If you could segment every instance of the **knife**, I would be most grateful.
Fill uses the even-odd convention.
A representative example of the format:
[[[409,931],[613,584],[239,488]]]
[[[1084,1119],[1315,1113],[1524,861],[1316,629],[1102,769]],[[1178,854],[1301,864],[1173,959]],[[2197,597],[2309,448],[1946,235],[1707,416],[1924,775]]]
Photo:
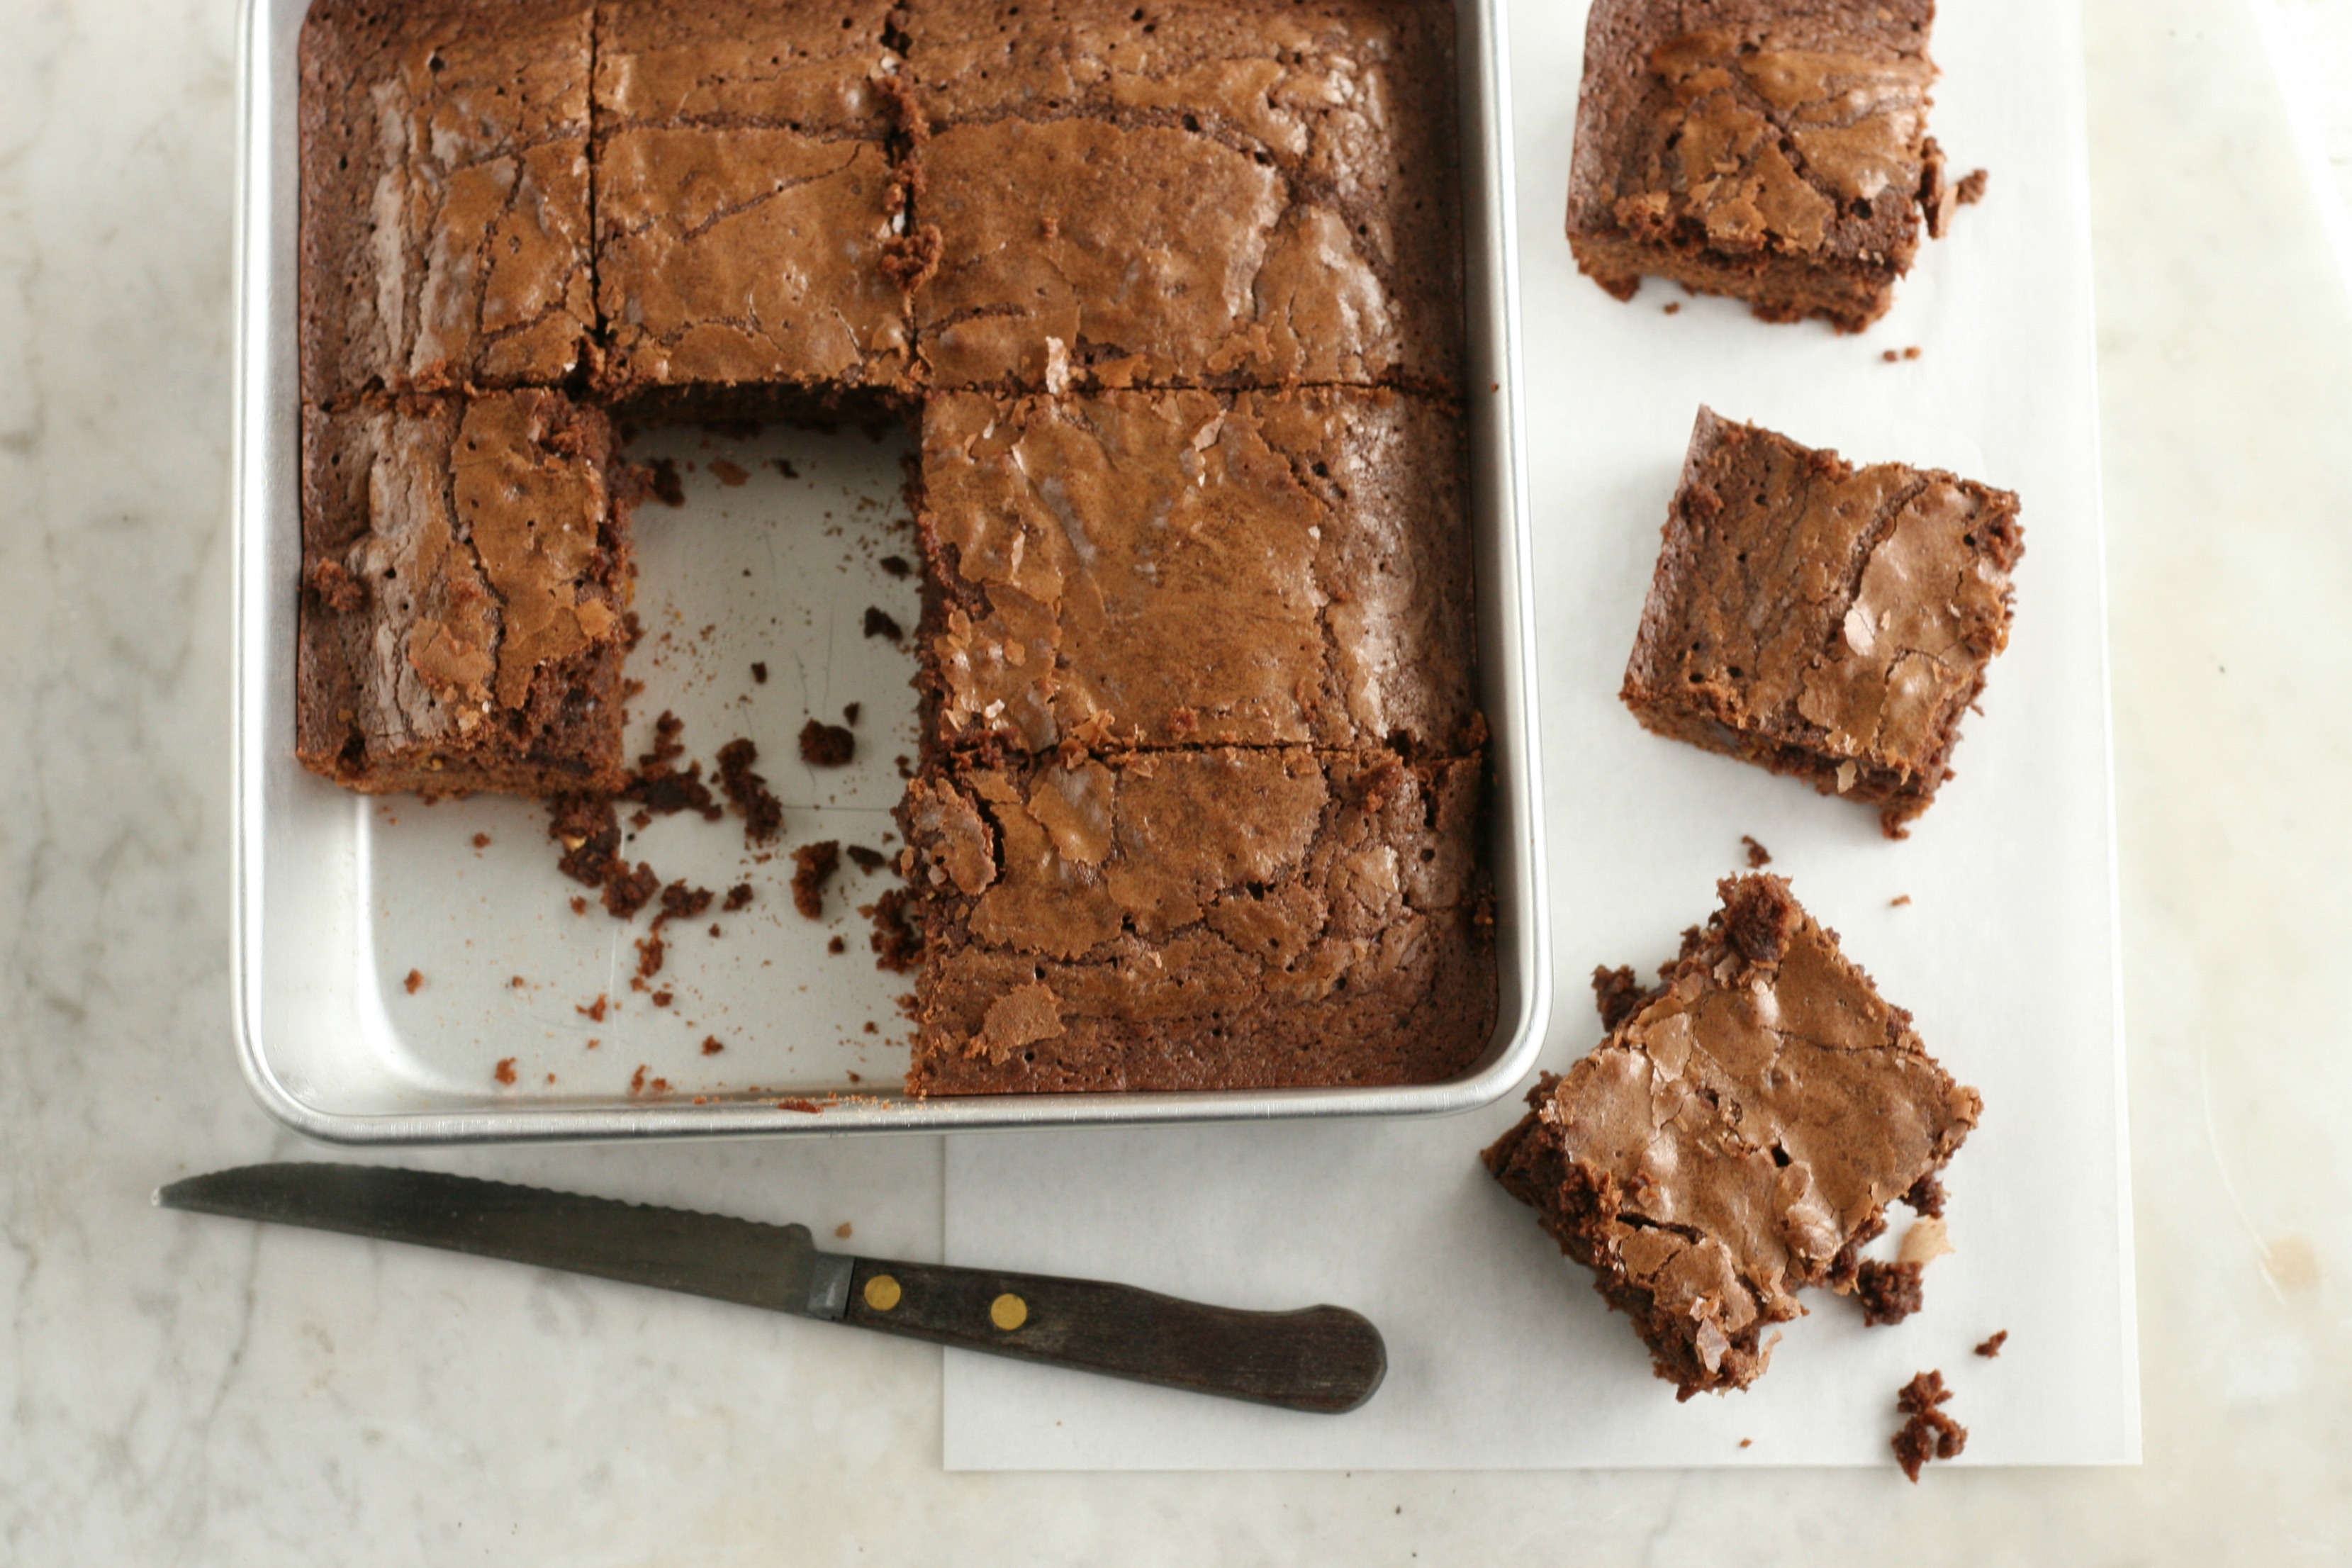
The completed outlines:
[[[1376,1327],[1357,1312],[1328,1305],[1279,1313],[1212,1307],[1118,1284],[859,1258],[817,1249],[809,1229],[414,1170],[338,1163],[268,1163],[202,1174],[159,1188],[152,1199],[161,1207],[333,1231],[499,1258],[711,1298],[1007,1357],[1310,1413],[1344,1414],[1369,1401],[1386,1373],[1385,1346]]]

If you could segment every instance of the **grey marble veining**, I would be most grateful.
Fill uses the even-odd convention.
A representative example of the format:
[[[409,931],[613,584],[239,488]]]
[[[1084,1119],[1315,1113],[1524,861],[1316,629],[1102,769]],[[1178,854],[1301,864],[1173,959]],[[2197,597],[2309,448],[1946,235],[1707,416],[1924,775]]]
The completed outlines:
[[[0,0],[0,1561],[12,1564],[524,1563],[1192,1562],[1815,1563],[1895,1547],[1914,1563],[2284,1564],[2352,1561],[2352,1369],[2344,1334],[2352,1258],[2352,1030],[2340,1000],[2352,851],[2343,779],[2352,763],[2352,512],[2339,474],[2352,395],[2352,321],[2242,0],[2087,0],[2148,1464],[2136,1471],[1931,1473],[1916,1491],[1886,1474],[977,1476],[940,1473],[936,1352],[790,1320],[467,1260],[152,1212],[148,1191],[180,1173],[296,1152],[247,1098],[228,1041],[226,477],[233,8],[223,0]],[[937,1145],[881,1142],[482,1153],[434,1163],[553,1184],[856,1227],[856,1245],[920,1254],[938,1245]]]

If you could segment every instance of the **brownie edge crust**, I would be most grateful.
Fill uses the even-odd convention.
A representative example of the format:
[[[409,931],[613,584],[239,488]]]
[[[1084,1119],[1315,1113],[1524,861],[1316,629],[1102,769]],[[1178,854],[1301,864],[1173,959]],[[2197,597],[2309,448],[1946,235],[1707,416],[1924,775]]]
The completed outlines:
[[[1719,883],[1721,906],[1706,927],[1685,931],[1680,954],[1644,992],[1629,969],[1596,971],[1594,984],[1609,1036],[1565,1076],[1546,1074],[1528,1095],[1530,1112],[1482,1156],[1502,1186],[1530,1206],[1566,1254],[1592,1269],[1600,1294],[1632,1319],[1662,1379],[1677,1384],[1679,1397],[1745,1387],[1766,1371],[1774,1340],[1766,1331],[1803,1312],[1796,1293],[1816,1286],[1850,1295],[1860,1275],[1859,1249],[1884,1231],[1886,1204],[1927,1190],[1978,1121],[1982,1101],[1927,1056],[1905,1010],[1889,1005],[1775,876],[1752,874]]]

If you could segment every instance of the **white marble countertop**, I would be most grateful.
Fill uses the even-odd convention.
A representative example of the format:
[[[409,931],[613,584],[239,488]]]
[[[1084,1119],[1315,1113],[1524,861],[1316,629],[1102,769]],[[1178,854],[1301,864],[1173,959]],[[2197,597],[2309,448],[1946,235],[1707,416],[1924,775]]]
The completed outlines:
[[[0,626],[0,1560],[12,1563],[709,1563],[908,1560],[928,1546],[979,1562],[1486,1562],[1519,1549],[1575,1563],[1826,1563],[1885,1552],[1915,1563],[2279,1564],[2352,1562],[2351,1138],[2333,1119],[2352,1098],[2352,1026],[2335,1001],[2351,879],[2352,502],[2340,476],[2352,415],[2352,310],[2247,0],[2086,0],[2147,1463],[2130,1470],[1937,1472],[1914,1489],[1889,1472],[992,1476],[940,1472],[939,1352],[733,1309],[422,1253],[155,1214],[147,1193],[179,1173],[301,1151],[253,1104],[235,1072],[228,1032],[227,470],[234,5],[227,0],[11,0],[0,9],[0,574],[16,606]],[[859,1244],[920,1256],[939,1246],[939,1145],[912,1141],[483,1153],[434,1163],[658,1201],[856,1225]]]

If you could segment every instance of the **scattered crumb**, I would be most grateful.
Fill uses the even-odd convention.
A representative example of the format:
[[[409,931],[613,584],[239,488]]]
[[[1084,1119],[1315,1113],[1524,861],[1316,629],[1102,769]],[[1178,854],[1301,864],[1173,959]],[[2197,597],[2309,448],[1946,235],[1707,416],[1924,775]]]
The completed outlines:
[[[523,976],[518,974],[510,976],[509,984],[510,988],[520,989],[526,987],[527,982]]]
[[[598,1049],[601,1046],[601,1039],[597,1037],[589,1037],[585,1043],[585,1048],[591,1050]]]
[[[660,895],[661,911],[656,922],[672,919],[689,920],[698,917],[709,908],[716,896],[710,889],[690,886],[681,879],[665,886]]]
[[[1899,362],[1901,356],[1898,351],[1894,349],[1889,349],[1883,352],[1880,357],[1884,363],[1895,363]]]
[[[1923,1264],[1916,1262],[1883,1263],[1869,1260],[1860,1264],[1855,1292],[1863,1310],[1865,1327],[1898,1324],[1920,1310],[1923,1304]]]
[[[1986,1359],[1994,1359],[1998,1358],[2009,1335],[2009,1331],[2000,1330],[1974,1348],[1974,1354]]]
[[[823,889],[839,867],[840,847],[837,841],[826,840],[802,846],[792,851],[797,868],[791,882],[795,908],[805,918],[814,921],[823,919]]]
[[[740,883],[729,889],[721,906],[726,911],[736,911],[749,906],[753,899],[753,890],[750,883]]]
[[[778,837],[783,823],[782,803],[767,788],[763,776],[751,770],[759,756],[756,745],[747,738],[728,742],[718,752],[719,781],[730,802],[745,817],[747,844],[771,843]]]
[[[877,607],[869,606],[864,612],[863,626],[864,635],[868,637],[882,637],[895,643],[903,640],[904,630],[896,618]]]
[[[720,1054],[726,1047],[715,1036],[706,1036],[701,1044],[701,1054],[708,1056]]]
[[[865,846],[852,845],[845,847],[845,852],[850,859],[864,873],[870,874],[881,868],[887,864],[887,857],[879,851]]]
[[[709,463],[709,470],[722,484],[730,488],[740,487],[748,481],[750,474],[738,465],[723,458],[714,458]]]
[[[834,1234],[836,1238],[848,1239],[853,1236],[853,1226],[850,1222],[845,1221],[835,1227]]]
[[[585,916],[588,907],[588,900],[583,895],[571,898],[569,903],[575,916]]]
[[[1940,1408],[1951,1396],[1939,1370],[1919,1373],[1897,1395],[1896,1409],[1908,1418],[1890,1442],[1906,1476],[1916,1485],[1922,1468],[1932,1459],[1952,1460],[1965,1450],[1968,1430]]]
[[[684,488],[674,459],[663,457],[652,458],[647,466],[651,475],[651,492],[656,500],[671,507],[683,506],[685,498]]]
[[[516,1058],[510,1057],[499,1060],[494,1070],[494,1079],[501,1085],[511,1086],[517,1081]]]
[[[1956,185],[1954,194],[1958,205],[1974,205],[1984,198],[1989,183],[1989,171],[1979,168],[1964,176]]]
[[[1742,1438],[1739,1442],[1738,1446],[1742,1450],[1752,1447],[1753,1442],[1753,1438]]]
[[[1906,361],[1916,361],[1921,357],[1923,350],[1919,347],[1915,345],[1906,347],[1902,352],[1902,358]]]
[[[666,942],[656,930],[634,943],[638,954],[635,974],[637,981],[649,980],[663,969],[666,956]]]
[[[917,967],[924,947],[921,934],[912,922],[910,892],[903,888],[886,890],[874,905],[862,906],[859,912],[868,917],[875,928],[868,943],[877,955],[877,967],[890,973],[909,973]]]
[[[1665,304],[1663,309],[1663,313],[1669,316],[1678,314],[1682,308],[1681,301],[1673,301]]]
[[[1891,900],[1890,907],[1896,908],[1909,907],[1913,901],[1911,895],[1906,894],[1897,896]]]
[[[797,479],[801,475],[793,462],[785,458],[772,458],[771,463],[785,479]]]
[[[655,1094],[667,1094],[671,1092],[671,1085],[665,1078],[656,1077],[651,1081],[649,1087]]]
[[[545,1074],[545,1082],[550,1085],[557,1083],[557,1076],[554,1072],[551,1071]]]
[[[863,1032],[869,1035],[877,1035],[879,1031],[878,1026],[874,1020],[867,1020],[863,1026]],[[853,1073],[849,1075],[853,1082],[860,1081],[856,1074]]]
[[[607,1015],[609,1001],[608,994],[601,992],[592,1004],[583,1006],[576,1006],[575,1011],[593,1021],[604,1022]]]
[[[808,1114],[821,1114],[823,1108],[814,1101],[803,1098],[781,1099],[775,1102],[778,1109],[782,1109]]]
[[[798,735],[800,754],[805,763],[814,767],[839,767],[848,764],[854,758],[856,747],[855,736],[846,728],[826,724],[812,717]]]
[[[894,764],[898,777],[902,779],[912,779],[913,772],[909,759],[902,754],[894,758]]]
[[[836,934],[830,939],[827,945],[827,952],[834,955],[841,955],[846,952],[846,942],[844,937]]]
[[[758,684],[765,684],[768,679],[768,668],[764,661],[754,661],[750,668],[753,681]]]
[[[478,849],[485,848],[490,846],[493,841],[488,833],[478,832],[472,836],[472,844]]]
[[[1902,1197],[1904,1204],[1923,1218],[1939,1219],[1943,1216],[1946,1201],[1946,1194],[1937,1176],[1932,1172],[1922,1176]]]
[[[890,576],[902,579],[912,575],[912,566],[906,559],[894,553],[880,558],[878,564]]]
[[[1746,849],[1747,863],[1751,869],[1759,869],[1771,864],[1773,858],[1768,848],[1753,837],[1743,835],[1740,840]]]
[[[654,992],[649,998],[655,1006],[665,1008],[671,1006],[675,999],[673,992],[666,988]]]
[[[850,725],[855,725],[858,722],[862,710],[862,703],[853,701],[845,705],[843,711],[845,722]]]
[[[721,924],[714,922],[708,927],[708,935],[714,939],[720,938],[723,933]]]
[[[413,995],[417,993],[423,984],[425,977],[419,970],[412,968],[404,978],[404,986],[406,993]]]

